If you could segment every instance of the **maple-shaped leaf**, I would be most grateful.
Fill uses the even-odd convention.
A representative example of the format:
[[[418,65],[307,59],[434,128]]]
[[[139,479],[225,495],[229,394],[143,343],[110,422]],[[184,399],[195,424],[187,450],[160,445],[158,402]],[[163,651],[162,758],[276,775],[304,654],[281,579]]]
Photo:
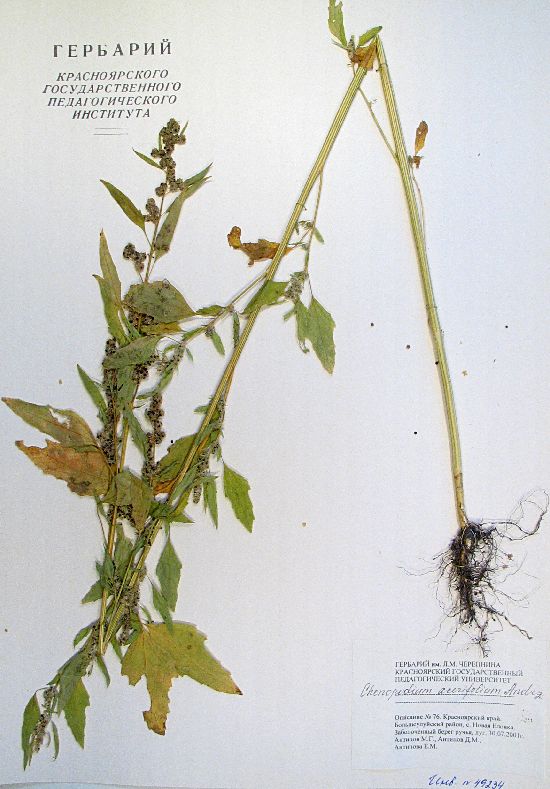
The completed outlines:
[[[227,237],[229,244],[232,248],[241,250],[246,254],[249,260],[248,266],[252,266],[256,262],[266,260],[273,259],[279,247],[279,243],[266,240],[267,239],[260,239],[256,242],[241,242],[241,228],[234,226],[231,230]],[[293,248],[287,247],[284,253],[286,256]]]
[[[150,624],[145,626],[129,647],[122,661],[121,673],[128,677],[130,684],[135,685],[145,675],[151,703],[150,709],[142,713],[149,729],[163,736],[166,730],[166,721],[169,709],[169,691],[174,677],[187,676],[217,691],[232,694],[242,694],[232,679],[230,674],[210,653],[204,646],[206,638],[194,625],[182,622],[173,622],[171,633],[165,624]]]

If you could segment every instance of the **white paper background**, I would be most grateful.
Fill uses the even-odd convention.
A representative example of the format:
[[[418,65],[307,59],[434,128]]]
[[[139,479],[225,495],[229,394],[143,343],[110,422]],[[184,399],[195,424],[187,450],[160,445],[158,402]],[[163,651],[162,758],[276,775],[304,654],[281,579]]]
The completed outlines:
[[[319,223],[327,244],[316,249],[311,271],[315,294],[336,318],[337,365],[333,379],[297,349],[292,328],[274,311],[258,322],[235,377],[225,430],[225,458],[251,480],[256,517],[254,535],[247,534],[223,505],[218,533],[203,519],[173,537],[184,564],[177,615],[208,633],[208,644],[244,690],[244,697],[224,697],[183,679],[174,683],[166,738],[154,737],[142,723],[147,691],[116,676],[107,693],[99,676],[91,677],[85,752],[63,731],[59,762],[40,755],[25,776],[20,769],[20,714],[30,694],[69,656],[71,636],[93,616],[77,602],[92,581],[100,536],[89,503],[67,495],[61,484],[40,474],[12,445],[17,438],[38,444],[36,432],[1,410],[2,547],[4,582],[2,629],[1,781],[77,781],[205,787],[399,787],[426,786],[425,771],[396,775],[351,770],[352,642],[368,636],[383,648],[389,634],[406,645],[432,636],[442,615],[429,578],[406,575],[445,547],[454,529],[447,446],[440,400],[399,176],[364,107],[356,100],[327,167]],[[237,223],[246,239],[279,237],[348,82],[349,68],[326,32],[325,0],[233,2],[186,0],[162,3],[4,2],[2,67],[4,223],[3,300],[3,394],[75,409],[92,422],[94,414],[76,376],[76,361],[94,375],[105,339],[96,283],[98,230],[104,228],[114,255],[136,235],[98,180],[105,177],[139,202],[157,179],[130,151],[150,149],[157,131],[171,114],[190,121],[187,146],[177,154],[184,176],[214,160],[213,181],[186,206],[173,251],[159,266],[195,306],[229,297],[250,275],[243,256],[227,248],[226,233]],[[526,491],[549,482],[548,160],[546,156],[549,10],[543,2],[349,2],[345,10],[349,32],[381,24],[405,133],[412,148],[416,126],[424,118],[430,127],[420,178],[426,207],[430,259],[452,372],[462,437],[469,513],[476,517],[506,517]],[[143,120],[117,121],[127,136],[93,136],[94,121],[73,121],[69,110],[49,107],[42,88],[62,71],[144,68],[151,64],[183,83],[177,105]],[[511,630],[494,640],[492,658],[537,650],[542,665],[547,650],[542,619],[547,590],[548,523],[528,546],[530,605],[515,616],[537,639],[529,643]],[[208,346],[197,346],[195,366],[187,368],[165,400],[170,438],[190,432],[192,407],[208,398],[219,359]],[[155,42],[166,36],[173,42],[170,58],[52,59],[53,43]],[[377,78],[370,74],[364,86],[369,96],[378,95]],[[516,775],[506,787],[531,786]]]

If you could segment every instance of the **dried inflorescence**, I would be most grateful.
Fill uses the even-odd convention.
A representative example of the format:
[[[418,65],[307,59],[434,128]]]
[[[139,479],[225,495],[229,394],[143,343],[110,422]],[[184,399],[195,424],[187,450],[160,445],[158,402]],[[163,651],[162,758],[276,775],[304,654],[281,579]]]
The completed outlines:
[[[536,491],[522,501],[510,519],[504,521],[468,522],[453,538],[448,548],[440,557],[440,575],[450,594],[451,604],[447,614],[456,621],[456,630],[463,630],[479,647],[485,657],[489,652],[489,639],[492,629],[502,629],[502,624],[508,624],[516,629],[523,635],[530,639],[528,632],[512,622],[506,612],[506,603],[513,599],[501,588],[507,576],[516,572],[518,568],[510,548],[506,549],[506,544],[523,539],[536,533],[548,508],[548,495],[542,491]]]

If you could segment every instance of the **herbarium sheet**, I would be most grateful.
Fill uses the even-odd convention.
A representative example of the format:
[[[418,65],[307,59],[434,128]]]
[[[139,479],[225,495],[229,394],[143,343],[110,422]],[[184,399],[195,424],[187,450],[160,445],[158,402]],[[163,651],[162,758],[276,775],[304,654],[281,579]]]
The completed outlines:
[[[4,589],[1,627],[3,688],[1,782],[186,787],[419,789],[432,786],[523,789],[546,786],[550,516],[548,200],[545,131],[548,127],[548,12],[541,2],[266,0],[168,0],[162,3],[3,1],[2,66],[4,223],[1,520]]]

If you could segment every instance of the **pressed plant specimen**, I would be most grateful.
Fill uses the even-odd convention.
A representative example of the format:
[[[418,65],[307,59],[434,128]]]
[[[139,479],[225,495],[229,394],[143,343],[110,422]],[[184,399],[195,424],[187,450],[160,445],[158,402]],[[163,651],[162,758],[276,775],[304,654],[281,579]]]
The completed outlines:
[[[46,686],[32,695],[23,714],[22,741],[24,767],[44,744],[51,743],[57,756],[60,736],[54,719],[63,715],[77,742],[83,747],[87,706],[90,702],[84,680],[95,667],[110,681],[106,658],[120,660],[122,673],[133,686],[145,678],[151,707],[142,714],[150,731],[165,734],[172,680],[183,675],[223,693],[242,693],[230,673],[205,647],[206,636],[192,623],[173,620],[182,565],[170,533],[179,524],[192,523],[193,507],[202,506],[217,527],[219,494],[226,496],[239,522],[251,532],[255,517],[248,480],[227,463],[222,431],[235,371],[252,330],[263,311],[286,304],[284,318],[293,322],[300,349],[313,352],[330,374],[335,364],[334,318],[310,292],[310,260],[314,242],[323,243],[317,224],[324,170],[332,148],[366,74],[377,66],[381,78],[394,141],[393,148],[375,118],[403,178],[449,428],[458,531],[444,559],[460,623],[475,630],[483,647],[489,619],[505,616],[488,599],[496,529],[470,521],[466,515],[458,432],[449,371],[431,285],[424,235],[412,167],[417,166],[428,126],[420,125],[413,158],[407,156],[388,69],[377,26],[355,39],[346,39],[341,4],[330,0],[328,25],[337,43],[347,52],[354,74],[279,241],[242,242],[238,226],[229,229],[228,244],[246,256],[250,265],[265,266],[235,297],[193,308],[179,289],[159,272],[159,261],[169,253],[184,204],[209,181],[210,165],[187,179],[177,176],[175,150],[186,142],[186,127],[171,118],[161,130],[151,153],[137,156],[162,179],[140,209],[117,187],[103,180],[106,189],[141,236],[126,244],[120,255],[137,277],[125,288],[104,234],[100,233],[98,282],[108,332],[98,377],[77,368],[84,387],[97,409],[99,429],[94,431],[75,411],[8,398],[3,400],[19,417],[48,436],[45,448],[16,444],[41,470],[65,482],[73,493],[94,499],[102,531],[102,558],[97,563],[97,579],[81,602],[97,606],[97,616],[74,636],[75,653],[60,667]],[[183,364],[191,364],[198,338],[206,338],[227,361],[207,403],[197,405],[197,430],[166,444],[163,393]],[[161,620],[156,622],[139,596],[145,583],[152,590],[152,606]],[[233,348],[227,352],[218,329],[223,321],[231,322]],[[163,541],[154,576],[147,564],[154,541]],[[301,260],[287,276],[277,279],[282,261]],[[301,217],[315,189],[311,219]],[[139,468],[130,466],[129,457],[138,451]],[[487,572],[479,572],[481,560],[487,564]]]

